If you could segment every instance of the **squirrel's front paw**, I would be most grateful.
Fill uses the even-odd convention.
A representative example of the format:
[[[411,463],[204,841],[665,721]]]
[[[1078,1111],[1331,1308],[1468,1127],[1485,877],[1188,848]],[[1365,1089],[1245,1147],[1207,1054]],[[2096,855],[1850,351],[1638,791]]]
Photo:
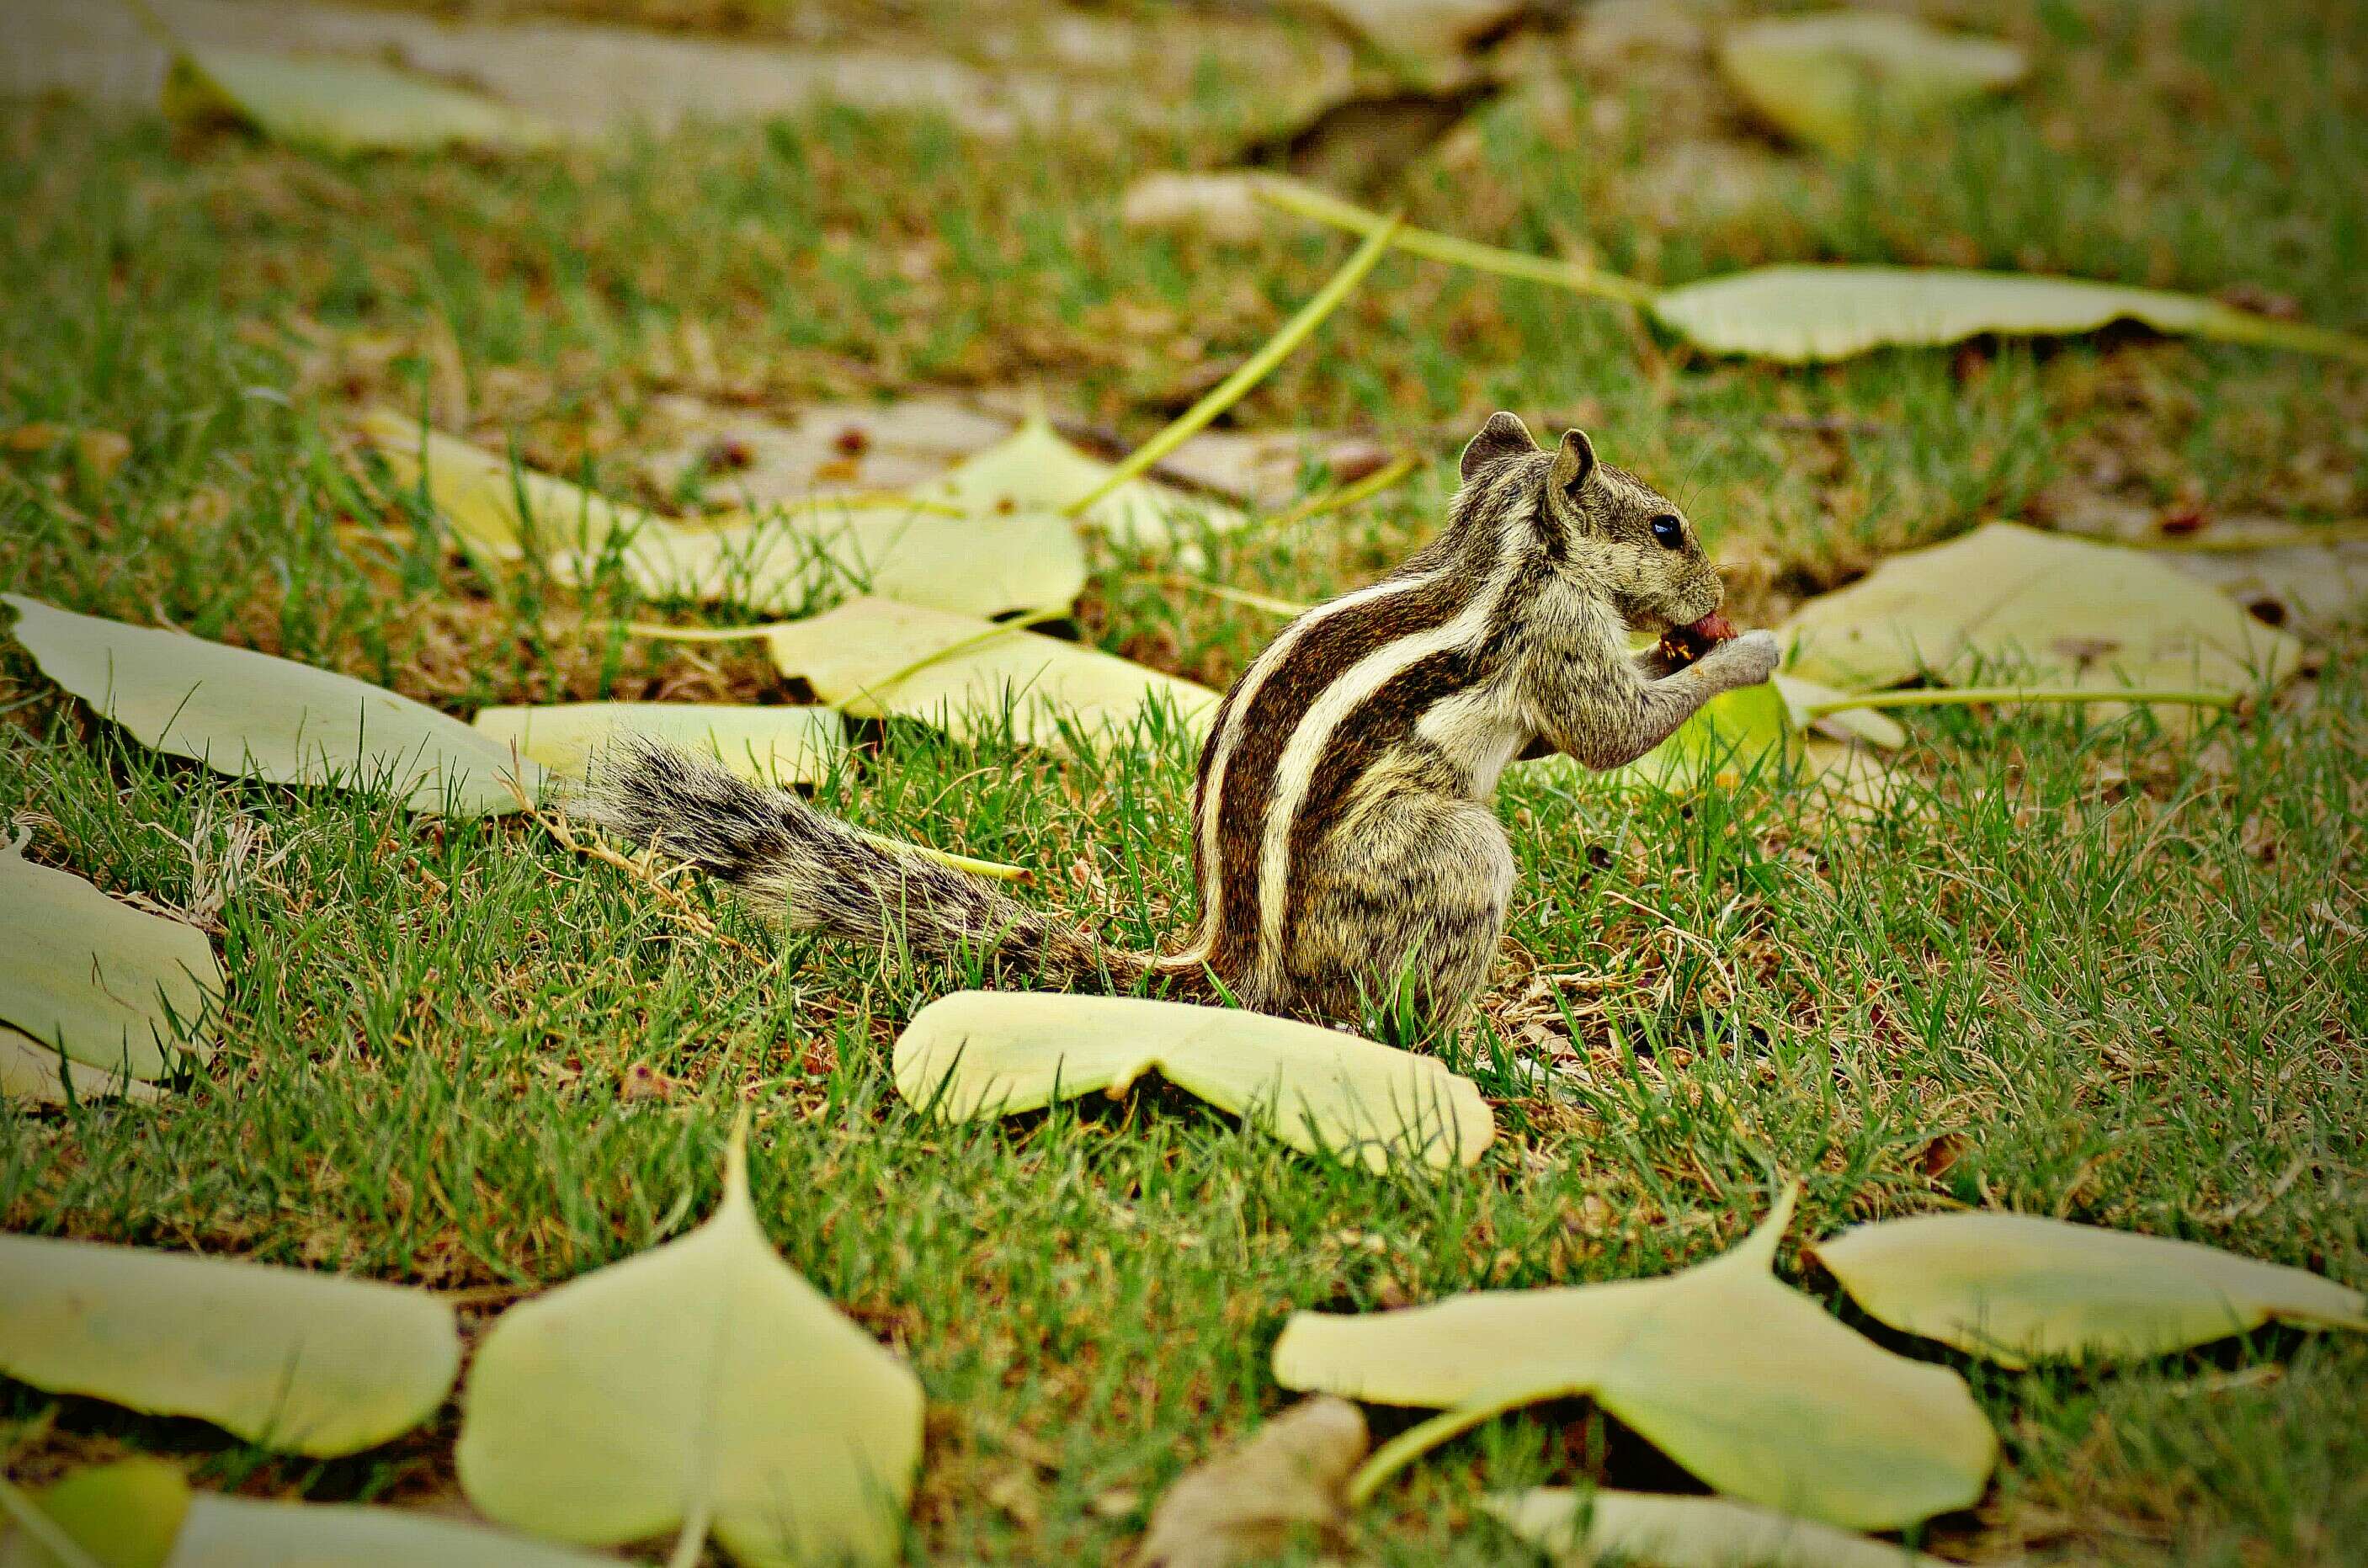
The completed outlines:
[[[1773,674],[1781,661],[1782,646],[1773,632],[1760,629],[1720,643],[1703,663],[1713,666],[1721,686],[1738,687],[1764,682]]]

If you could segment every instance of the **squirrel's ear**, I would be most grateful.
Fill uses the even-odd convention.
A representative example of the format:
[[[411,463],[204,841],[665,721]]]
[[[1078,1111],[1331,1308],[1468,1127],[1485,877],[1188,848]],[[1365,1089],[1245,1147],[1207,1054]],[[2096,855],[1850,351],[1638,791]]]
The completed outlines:
[[[1588,485],[1597,472],[1598,460],[1588,437],[1581,430],[1572,429],[1565,432],[1556,452],[1551,476],[1552,483],[1570,494],[1577,495]]]
[[[1536,451],[1538,448],[1527,427],[1516,415],[1501,411],[1493,415],[1464,449],[1460,464],[1460,476],[1467,482],[1486,468],[1506,459]]]

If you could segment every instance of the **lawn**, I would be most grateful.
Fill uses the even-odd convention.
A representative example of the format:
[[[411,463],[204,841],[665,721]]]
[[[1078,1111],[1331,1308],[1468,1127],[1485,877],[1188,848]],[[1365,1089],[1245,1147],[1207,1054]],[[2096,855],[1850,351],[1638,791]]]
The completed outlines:
[[[416,819],[383,798],[245,784],[153,753],[59,695],[14,642],[0,646],[0,814],[30,830],[28,856],[202,922],[230,977],[221,1054],[154,1106],[0,1108],[0,1227],[354,1272],[456,1293],[474,1330],[516,1299],[681,1234],[714,1205],[726,1131],[747,1107],[757,1210],[784,1257],[916,1369],[930,1403],[913,1561],[1110,1562],[1179,1471],[1283,1406],[1267,1356],[1293,1309],[1374,1310],[1465,1290],[1650,1276],[1728,1247],[1793,1176],[1806,1183],[1796,1241],[1846,1221],[1955,1205],[1998,1206],[2176,1237],[2368,1282],[2368,639],[2360,623],[2310,626],[2311,676],[2195,735],[2065,710],[1910,714],[1912,801],[1867,821],[1835,815],[1775,778],[1677,799],[1517,770],[1500,802],[1521,866],[1511,931],[1474,1026],[1417,1040],[1482,1084],[1504,1133],[1472,1172],[1379,1176],[1312,1161],[1172,1090],[947,1129],[894,1097],[885,1051],[913,1012],[975,974],[778,933],[701,890],[734,949],[683,925],[627,874],[571,854],[530,822]],[[0,452],[0,586],[72,609],[179,629],[347,672],[465,716],[485,703],[623,699],[796,700],[753,644],[671,644],[624,635],[620,619],[746,619],[472,565],[413,498],[356,483],[347,431],[357,406],[387,401],[547,470],[660,503],[634,456],[677,436],[683,403],[741,414],[905,390],[1039,388],[1050,403],[1140,439],[1266,336],[1349,253],[1342,237],[1280,218],[1247,244],[1128,231],[1118,193],[1188,151],[1152,132],[969,137],[943,122],[839,109],[515,157],[321,159],[245,139],[177,140],[154,118],[22,100],[0,106],[0,428],[46,424],[128,436],[120,470],[56,449]],[[1618,307],[1395,255],[1234,419],[1366,432],[1428,460],[1414,480],[1355,511],[1211,541],[1206,580],[1302,602],[1367,581],[1437,525],[1463,438],[1500,406],[1666,484],[1729,565],[1732,619],[1759,626],[1893,552],[2001,517],[2066,524],[2097,503],[2319,524],[2368,516],[2368,369],[2125,330],[2044,347],[1992,341],[1794,370],[1698,356]],[[2041,61],[2025,91],[1925,136],[1838,163],[1782,156],[1743,200],[1671,186],[1668,142],[1736,133],[1652,75],[1580,71],[1559,115],[1499,110],[1395,190],[1413,222],[1673,283],[1776,258],[1996,266],[2263,299],[2328,326],[2368,330],[2368,22],[2352,6],[2044,0],[1984,19]],[[2271,1329],[2126,1370],[2008,1375],[1875,1328],[1884,1342],[1964,1369],[2005,1444],[1988,1498],[1921,1538],[1951,1557],[2248,1564],[2355,1562],[2368,1534],[2368,1340]],[[1032,869],[1028,895],[1139,945],[1188,927],[1190,747],[1173,736],[1072,759],[878,723],[817,799],[865,827]],[[206,1486],[262,1495],[450,1505],[458,1411],[382,1449],[320,1464],[0,1381],[0,1454],[20,1483],[129,1450],[174,1455]],[[1547,1481],[1690,1486],[1635,1436],[1577,1402],[1497,1422],[1418,1465],[1360,1517],[1360,1547],[1379,1562],[1504,1561],[1477,1492]],[[1100,545],[1075,636],[1221,687],[1280,624],[1269,613],[1174,585],[1160,561]],[[1786,1277],[1839,1303],[1832,1282],[1786,1247]]]

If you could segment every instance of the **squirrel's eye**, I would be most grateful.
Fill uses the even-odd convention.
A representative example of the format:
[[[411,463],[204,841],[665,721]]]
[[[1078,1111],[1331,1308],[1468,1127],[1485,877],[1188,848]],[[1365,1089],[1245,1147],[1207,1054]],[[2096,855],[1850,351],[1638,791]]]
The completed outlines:
[[[1673,516],[1663,515],[1653,518],[1650,525],[1654,539],[1664,547],[1672,550],[1681,548],[1683,541],[1683,531],[1681,522]]]

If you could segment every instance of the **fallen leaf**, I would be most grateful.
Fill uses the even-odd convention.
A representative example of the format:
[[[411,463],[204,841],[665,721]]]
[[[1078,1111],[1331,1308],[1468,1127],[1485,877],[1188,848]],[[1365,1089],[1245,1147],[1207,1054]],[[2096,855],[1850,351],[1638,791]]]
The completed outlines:
[[[1399,81],[1419,87],[1467,79],[1474,70],[1469,56],[1514,22],[1526,8],[1521,0],[1318,0],[1318,5],[1353,32],[1377,55]]]
[[[152,747],[204,763],[220,773],[283,784],[386,789],[416,812],[470,816],[518,810],[512,778],[530,795],[541,788],[542,769],[447,715],[399,695],[334,672],[178,633],[74,614],[14,595],[0,596],[18,614],[13,631],[50,678]]]
[[[2244,1332],[2273,1320],[2305,1326],[2368,1329],[2368,1297],[2304,1270],[2248,1259],[2198,1244],[2011,1213],[1983,1212],[1927,1215],[1851,1228],[1808,1249],[1870,1315],[1893,1327],[2015,1368],[2044,1358],[2111,1359],[2157,1356]]]
[[[425,487],[438,511],[461,538],[500,560],[515,560],[530,549],[548,555],[554,576],[577,585],[593,581],[610,551],[640,592],[654,598],[737,601],[762,614],[802,613],[816,597],[849,587],[968,614],[1066,606],[1082,591],[1087,572],[1083,549],[1071,522],[1041,508],[973,517],[938,515],[920,506],[840,504],[824,497],[759,517],[721,513],[692,523],[677,523],[520,466],[382,411],[365,415],[361,426],[402,485]]]
[[[1783,700],[1790,727],[1796,731],[1817,730],[1835,739],[1857,740],[1883,749],[1899,749],[1909,739],[1904,727],[1886,714],[1872,709],[1860,708],[1812,712],[1813,707],[1845,699],[1849,694],[1795,675],[1780,672],[1771,676],[1771,684]]]
[[[426,1293],[381,1283],[251,1263],[34,1236],[0,1235],[0,1372],[49,1392],[91,1395],[147,1414],[197,1416],[269,1449],[315,1456],[338,1456],[371,1447],[418,1426],[440,1404],[458,1369],[461,1347],[450,1307]]]
[[[11,1091],[21,1070],[38,1073],[42,1058],[54,1074],[57,1049],[95,1073],[65,1075],[78,1086],[121,1078],[153,1080],[168,1074],[183,1055],[200,1062],[212,1053],[213,1012],[223,992],[222,971],[205,935],[188,925],[114,901],[79,877],[25,860],[22,838],[0,846],[0,1019],[31,1040],[29,1058],[9,1050]]]
[[[1612,1561],[1669,1568],[1730,1568],[1746,1562],[1759,1568],[1951,1568],[1942,1561],[1901,1546],[1725,1498],[1652,1494],[1605,1490],[1586,1494],[1561,1488],[1538,1488],[1482,1498],[1481,1508],[1554,1562],[1579,1565]]]
[[[1017,421],[949,399],[925,396],[887,403],[842,403],[805,406],[786,421],[754,417],[747,412],[679,397],[660,400],[663,416],[688,428],[689,438],[643,460],[643,470],[663,491],[675,492],[697,476],[705,494],[723,495],[747,510],[800,504],[824,494],[916,489],[935,482],[950,466],[1009,435]],[[837,465],[852,464],[851,475]]]
[[[1795,363],[1839,360],[1887,346],[1944,346],[1979,335],[2062,335],[2094,332],[2119,319],[2132,319],[2165,334],[2183,334],[2368,360],[2368,343],[2323,329],[2256,316],[2203,297],[2053,276],[1955,269],[1850,266],[1781,265],[1718,277],[1659,293],[1647,306],[1655,317],[1704,350]]]
[[[168,1560],[189,1507],[192,1496],[179,1469],[164,1460],[142,1456],[75,1470],[27,1498],[63,1537],[103,1568],[158,1568]],[[36,1540],[19,1519],[11,1531],[7,1514],[0,1511],[0,1568],[67,1568],[63,1560]]]
[[[1711,786],[1730,790],[1762,768],[1781,778],[1784,753],[1793,744],[1793,731],[1784,696],[1770,682],[1725,692],[1705,704],[1658,746],[1633,762],[1601,776],[1607,782],[1642,784],[1680,794]]]
[[[283,55],[240,49],[177,49],[162,86],[162,108],[166,119],[178,126],[204,126],[227,122],[249,127],[274,140],[340,154],[379,151],[432,151],[458,144],[484,147],[532,147],[552,142],[553,130],[533,116],[472,93],[368,60]]]
[[[2191,687],[2241,695],[2286,678],[2300,663],[2296,641],[2256,621],[2235,604],[2146,552],[2055,535],[2001,521],[1944,544],[1888,558],[1862,581],[1804,604],[1780,631],[1792,644],[1791,673],[1853,691],[1895,686],[1922,673],[1956,686],[2005,670],[2020,680],[2106,691],[2123,687]]]
[[[1363,1316],[1298,1312],[1274,1346],[1274,1373],[1283,1387],[1448,1411],[1382,1448],[1359,1476],[1364,1489],[1444,1438],[1521,1404],[1585,1394],[1716,1490],[1851,1529],[1892,1528],[1975,1502],[1997,1459],[1997,1438],[1957,1373],[1884,1351],[1772,1277],[1774,1254],[1798,1194],[1792,1188],[1746,1242],[1722,1256],[1664,1278],[1558,1289],[1468,1293],[1427,1306]]]
[[[739,603],[760,614],[798,614],[827,596],[865,593],[957,613],[979,615],[1067,607],[1082,593],[1088,573],[1076,526],[1053,512],[1035,510],[957,517],[885,506],[847,509],[824,498],[800,509],[749,521],[689,526],[654,522],[620,544],[620,562],[624,574],[645,597]],[[598,576],[598,558],[564,553],[552,559],[552,571],[564,580],[588,582]]]
[[[958,464],[923,494],[981,519],[1043,512],[1057,515],[1096,491],[1111,475],[1111,467],[1084,453],[1062,438],[1042,416],[1030,416],[1013,436]],[[1239,527],[1245,518],[1235,508],[1138,478],[1123,483],[1086,509],[1081,519],[1119,541],[1147,548],[1164,548],[1190,542],[1197,525],[1222,531]]]
[[[923,1396],[915,1375],[780,1258],[765,1237],[748,1189],[744,1127],[730,1147],[722,1201],[713,1217],[689,1235],[583,1277],[505,1313],[484,1340],[469,1375],[456,1459],[461,1486],[475,1507],[497,1522],[550,1538],[587,1545],[618,1544],[678,1529],[712,1534],[734,1560],[746,1563],[891,1561],[920,1457]]]
[[[2029,73],[2021,51],[1998,40],[1938,29],[1914,17],[1871,11],[1838,11],[1760,19],[1727,28],[1719,40],[1715,60],[1730,85],[1766,119],[1794,139],[1845,156],[1882,129],[1935,119],[1958,104],[2012,88]]]
[[[161,1094],[152,1084],[84,1064],[12,1027],[0,1023],[0,1097],[51,1107],[113,1096],[142,1103],[158,1101]]]
[[[1369,1448],[1366,1425],[1359,1407],[1344,1400],[1321,1396],[1301,1402],[1266,1423],[1247,1441],[1203,1461],[1178,1479],[1156,1504],[1135,1559],[1139,1568],[1223,1568],[1240,1562],[1269,1560],[1286,1549],[1295,1532],[1310,1528],[1336,1534],[1347,1519],[1346,1482]]]
[[[561,776],[580,777],[591,756],[620,733],[635,733],[717,757],[733,774],[754,782],[779,785],[822,782],[840,768],[848,754],[844,721],[835,709],[818,707],[638,702],[492,707],[478,711],[473,727]]]
[[[1208,688],[1088,647],[965,616],[871,597],[848,601],[822,615],[764,629],[772,659],[782,674],[804,679],[825,701],[857,718],[908,717],[933,723],[967,741],[1001,735],[1007,713],[1016,740],[1049,749],[1068,749],[1072,732],[1089,740],[1123,739],[1156,710],[1165,710],[1197,740],[1203,735],[1221,698]]]
[[[176,1466],[142,1456],[75,1471],[34,1495],[33,1504],[100,1568],[406,1568],[431,1562],[441,1568],[580,1568],[616,1560],[561,1549],[459,1521],[395,1508],[271,1502],[192,1492]],[[0,1568],[65,1568],[22,1528],[0,1539]]]
[[[1149,1071],[1232,1114],[1242,1116],[1293,1148],[1383,1170],[1407,1158],[1438,1168],[1472,1165],[1495,1137],[1494,1119],[1477,1087],[1436,1061],[1345,1033],[1262,1014],[1136,998],[974,991],[943,996],[919,1010],[897,1040],[893,1064],[898,1093],[943,1121],[1011,1115],[1100,1090],[1117,1097]]]

